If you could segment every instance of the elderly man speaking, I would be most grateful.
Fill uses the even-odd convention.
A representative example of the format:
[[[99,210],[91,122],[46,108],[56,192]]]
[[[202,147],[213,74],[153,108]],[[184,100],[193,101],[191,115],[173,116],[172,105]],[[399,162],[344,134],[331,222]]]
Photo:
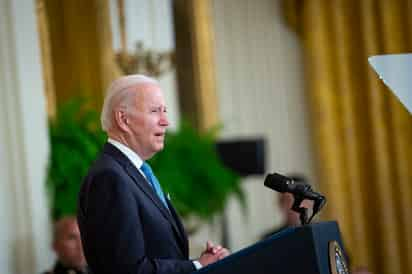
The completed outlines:
[[[214,262],[228,255],[228,250],[219,246],[215,246],[208,241],[205,249],[197,260],[188,260],[189,253],[187,236],[174,208],[163,192],[160,184],[147,162],[153,155],[163,149],[166,129],[169,125],[165,103],[161,89],[156,80],[142,75],[132,75],[122,77],[111,84],[105,99],[101,115],[102,128],[107,132],[108,140],[99,156],[91,167],[83,182],[79,195],[78,221],[85,254],[91,273],[135,273],[143,274],[156,273],[161,274],[188,273]]]

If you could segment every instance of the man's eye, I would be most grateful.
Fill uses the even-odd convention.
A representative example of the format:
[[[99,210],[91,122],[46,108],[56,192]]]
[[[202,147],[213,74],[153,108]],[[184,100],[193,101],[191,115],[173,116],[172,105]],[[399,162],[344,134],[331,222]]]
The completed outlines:
[[[149,111],[152,113],[157,113],[164,112],[166,113],[167,111],[168,110],[161,107],[157,107],[159,108],[154,108]]]

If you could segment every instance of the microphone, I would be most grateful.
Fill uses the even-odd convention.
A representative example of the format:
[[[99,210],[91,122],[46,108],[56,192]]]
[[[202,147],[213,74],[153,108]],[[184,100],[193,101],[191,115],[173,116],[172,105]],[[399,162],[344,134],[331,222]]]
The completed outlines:
[[[296,195],[300,195],[307,199],[315,199],[320,195],[317,193],[312,191],[312,189],[310,185],[306,183],[300,181],[296,181],[291,178],[285,176],[277,173],[268,174],[264,182],[264,185],[278,192],[284,193],[287,192]]]
[[[267,175],[263,184],[267,187],[278,192],[283,193],[287,192],[292,194],[296,198],[295,203],[293,207],[294,210],[298,210],[300,202],[305,199],[312,200],[314,201],[313,210],[313,214],[309,221],[312,219],[315,214],[319,212],[326,202],[326,197],[312,190],[312,187],[308,184],[301,181],[296,181],[286,176],[276,173]]]

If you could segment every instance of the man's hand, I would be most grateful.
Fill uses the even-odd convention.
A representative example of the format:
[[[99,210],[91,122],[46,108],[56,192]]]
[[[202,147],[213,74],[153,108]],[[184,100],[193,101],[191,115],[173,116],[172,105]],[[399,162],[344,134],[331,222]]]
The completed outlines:
[[[198,258],[199,263],[203,266],[213,263],[229,255],[231,253],[225,248],[224,248],[220,245],[215,246],[212,242],[208,241],[207,242],[205,251],[203,251],[199,259]]]

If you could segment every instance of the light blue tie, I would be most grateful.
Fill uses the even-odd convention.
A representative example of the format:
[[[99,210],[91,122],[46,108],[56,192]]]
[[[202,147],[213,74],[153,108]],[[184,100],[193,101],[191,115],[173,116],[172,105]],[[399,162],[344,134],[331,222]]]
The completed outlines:
[[[165,196],[163,192],[160,184],[158,180],[154,174],[150,166],[150,165],[145,162],[144,161],[140,169],[143,172],[147,179],[149,181],[156,193],[167,209],[168,209],[168,206],[166,201]]]

